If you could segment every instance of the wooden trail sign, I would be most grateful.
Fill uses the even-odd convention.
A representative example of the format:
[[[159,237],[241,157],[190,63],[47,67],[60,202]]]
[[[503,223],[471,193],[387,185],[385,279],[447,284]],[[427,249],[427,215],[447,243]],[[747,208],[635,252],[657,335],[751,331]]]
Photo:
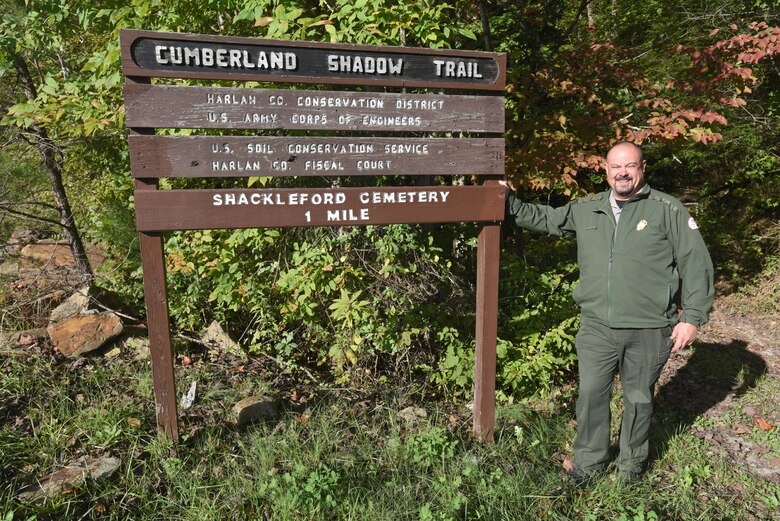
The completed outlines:
[[[436,138],[421,139],[365,137],[329,137],[205,136],[152,136],[137,135],[129,137],[134,177],[154,177],[317,176],[325,175],[348,176],[391,175],[489,175],[504,174],[504,139],[458,139]]]
[[[135,199],[137,218],[137,230],[142,231],[174,231],[225,228],[252,228],[368,225],[494,221],[500,219],[504,211],[504,188],[500,186],[458,187],[432,186],[428,187],[316,189],[171,190],[138,192]]]
[[[415,48],[272,40],[249,38],[123,30],[121,34],[123,70],[126,76],[208,79],[252,80],[269,82],[364,85],[504,91],[507,59],[504,54],[451,50],[435,50]]]
[[[178,128],[324,130],[430,132],[502,132],[504,124],[503,98],[491,96],[440,95],[436,96],[426,95],[383,93],[364,93],[329,91],[296,91],[277,89],[243,89],[211,87],[186,87],[139,85],[128,85],[125,91],[128,127]]]
[[[493,439],[500,224],[504,216],[505,190],[497,183],[504,175],[504,118],[505,54],[466,51],[366,46],[124,30],[120,31],[131,166],[135,182],[136,225],[139,229],[158,427],[161,433],[178,441],[178,429],[162,234],[169,231],[222,228],[354,226],[412,223],[477,222],[483,225],[478,238],[474,434],[483,441]],[[481,176],[485,183],[475,186],[417,186],[321,188],[158,190],[158,178],[428,176]],[[309,87],[302,89],[167,86],[150,84],[154,77],[383,87],[383,92],[329,91]],[[156,136],[156,128],[263,131],[269,134]],[[426,93],[386,92],[388,87],[437,89]],[[487,91],[490,95],[442,94],[440,90]],[[294,131],[298,135],[280,135],[278,131]],[[317,131],[317,136],[299,135],[307,131]],[[337,130],[339,135],[322,135]]]

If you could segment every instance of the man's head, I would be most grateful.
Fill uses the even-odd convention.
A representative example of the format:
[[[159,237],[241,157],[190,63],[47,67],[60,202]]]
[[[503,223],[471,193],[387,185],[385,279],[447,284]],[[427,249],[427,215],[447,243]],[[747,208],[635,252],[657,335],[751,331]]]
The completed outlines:
[[[627,200],[634,196],[644,185],[644,174],[646,162],[643,157],[642,148],[630,142],[620,142],[612,147],[608,152],[606,157],[607,169],[607,181],[613,192],[616,200]]]

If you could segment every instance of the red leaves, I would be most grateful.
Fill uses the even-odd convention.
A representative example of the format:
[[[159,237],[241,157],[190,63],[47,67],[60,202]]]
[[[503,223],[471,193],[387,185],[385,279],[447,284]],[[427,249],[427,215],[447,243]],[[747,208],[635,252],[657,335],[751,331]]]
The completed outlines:
[[[702,114],[700,118],[702,122],[709,123],[719,123],[725,125],[727,124],[727,119],[719,114],[712,112],[707,112]]]
[[[609,43],[583,44],[570,51],[558,54],[547,67],[523,78],[507,89],[517,117],[508,135],[515,139],[507,158],[507,171],[518,183],[538,189],[558,189],[565,192],[577,191],[583,170],[601,170],[599,154],[618,139],[636,142],[690,141],[707,144],[722,140],[719,127],[728,123],[723,110],[745,106],[747,102],[742,96],[749,94],[760,76],[761,64],[780,53],[780,29],[761,22],[751,24],[739,34],[739,26],[732,24],[729,32],[717,27],[709,35],[714,39],[721,33],[730,35],[698,50],[680,43],[672,54],[687,57],[689,67],[674,71],[674,79],[651,81],[632,54]]]
[[[771,431],[776,427],[765,420],[762,418],[758,417],[753,420],[753,424],[759,428],[760,429],[767,432]]]

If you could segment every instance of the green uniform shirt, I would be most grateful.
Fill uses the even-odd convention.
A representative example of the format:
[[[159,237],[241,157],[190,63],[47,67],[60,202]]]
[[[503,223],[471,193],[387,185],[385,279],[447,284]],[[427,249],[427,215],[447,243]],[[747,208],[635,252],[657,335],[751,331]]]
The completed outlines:
[[[678,320],[676,300],[680,291],[683,312],[681,321],[699,326],[707,322],[714,297],[712,261],[696,224],[683,205],[674,198],[645,185],[633,198],[624,204],[617,227],[609,199],[609,191],[578,199],[558,208],[524,203],[510,195],[508,205],[510,222],[532,231],[554,235],[577,235],[580,281],[572,294],[585,316],[611,328],[658,328],[676,324]]]

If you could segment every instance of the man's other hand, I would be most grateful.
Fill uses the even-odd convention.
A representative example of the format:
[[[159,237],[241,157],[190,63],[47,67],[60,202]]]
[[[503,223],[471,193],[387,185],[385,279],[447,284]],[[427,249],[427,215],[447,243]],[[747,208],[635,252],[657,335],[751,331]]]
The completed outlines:
[[[696,337],[698,332],[698,327],[690,323],[680,322],[675,327],[670,338],[674,341],[672,348],[672,352],[675,352],[683,348],[688,347],[692,344]]]

